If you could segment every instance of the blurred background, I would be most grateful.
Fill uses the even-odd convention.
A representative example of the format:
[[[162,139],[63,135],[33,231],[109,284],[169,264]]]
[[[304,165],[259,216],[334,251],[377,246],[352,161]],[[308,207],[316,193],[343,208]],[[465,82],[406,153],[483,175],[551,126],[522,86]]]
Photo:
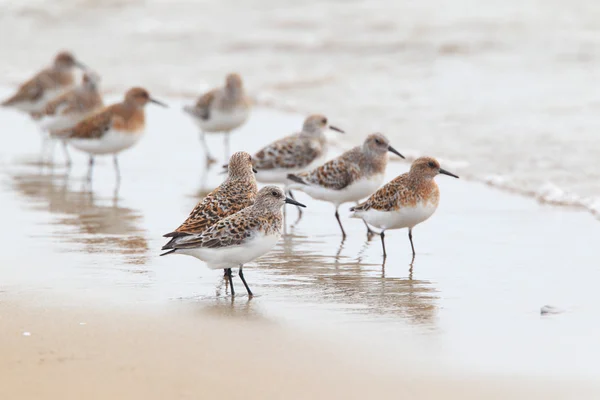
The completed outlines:
[[[156,95],[191,98],[207,88],[221,83],[226,72],[239,71],[256,102],[305,113],[324,112],[351,133],[344,139],[353,144],[370,131],[379,130],[390,136],[398,148],[411,155],[426,154],[436,156],[461,170],[462,175],[531,196],[546,202],[582,207],[598,215],[600,211],[600,172],[595,162],[600,156],[599,120],[600,94],[595,84],[600,76],[600,8],[595,0],[510,0],[336,1],[308,0],[300,2],[286,0],[222,1],[120,0],[42,1],[0,0],[0,49],[0,85],[13,87],[42,65],[48,64],[58,49],[68,49],[102,74],[102,89],[108,93],[120,93],[131,85],[143,85]]]

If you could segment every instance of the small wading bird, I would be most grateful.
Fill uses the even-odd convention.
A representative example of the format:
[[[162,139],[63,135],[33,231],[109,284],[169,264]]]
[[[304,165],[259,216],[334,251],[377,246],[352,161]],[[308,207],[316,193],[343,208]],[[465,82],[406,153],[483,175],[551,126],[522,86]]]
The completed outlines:
[[[71,128],[51,132],[52,137],[63,140],[67,140],[70,145],[83,152],[89,154],[89,163],[88,180],[91,180],[95,155],[113,155],[113,158],[117,181],[120,182],[120,174],[118,162],[118,154],[136,144],[143,135],[145,128],[145,119],[144,106],[150,102],[167,108],[165,104],[151,97],[146,89],[135,87],[128,90],[122,102],[111,105],[96,113],[84,119]]]
[[[256,180],[263,183],[288,184],[287,175],[294,174],[314,168],[322,163],[327,153],[327,142],[324,130],[330,129],[344,134],[344,131],[330,124],[325,116],[317,114],[307,117],[303,124],[301,132],[290,135],[275,141],[261,149],[252,157],[254,166],[257,171]],[[289,196],[294,199],[292,191],[288,191]],[[297,211],[302,214],[300,206]]]
[[[310,171],[297,174],[289,174],[288,178],[291,182],[288,187],[289,190],[301,190],[313,198],[335,204],[335,216],[342,232],[344,239],[346,234],[340,219],[338,210],[340,205],[347,202],[355,202],[370,195],[382,184],[388,160],[388,152],[392,152],[402,158],[405,158],[390,145],[388,139],[380,133],[375,133],[368,136],[364,143],[344,153],[340,156]]]
[[[179,237],[200,234],[222,219],[239,211],[253,204],[258,192],[251,155],[245,152],[236,152],[231,156],[228,166],[228,176],[222,184],[211,192],[199,202],[186,219],[175,231],[162,235],[171,239],[162,249],[170,249],[172,244],[176,243]]]
[[[224,137],[225,159],[229,159],[229,137],[231,132],[244,124],[248,118],[250,113],[250,103],[249,99],[246,95],[240,75],[233,73],[226,76],[225,86],[211,90],[200,97],[194,105],[184,107],[184,111],[190,114],[200,129],[200,139],[206,153],[207,162],[210,164],[216,161],[211,155],[206,142],[205,133],[211,133],[224,132]]]
[[[47,103],[40,120],[39,123],[43,130],[50,132],[59,130],[72,128],[79,122],[103,107],[102,97],[98,89],[99,76],[91,71],[88,71],[83,74],[81,85],[66,92]],[[68,166],[72,163],[68,152],[66,140],[61,140],[64,150]]]
[[[353,213],[350,217],[363,219],[366,223],[381,229],[380,234],[384,258],[387,257],[384,238],[386,230],[407,228],[414,261],[415,253],[412,236],[412,230],[415,226],[431,217],[438,207],[440,194],[439,189],[434,179],[436,175],[443,174],[458,178],[459,177],[441,168],[439,163],[436,159],[429,157],[421,157],[413,162],[409,172],[399,176],[385,185],[371,196],[364,202],[350,209]]]
[[[228,277],[232,295],[235,294],[232,278],[232,267],[239,266],[239,275],[250,297],[253,294],[246,282],[243,272],[243,265],[271,251],[282,235],[283,216],[282,208],[286,202],[303,207],[304,205],[286,197],[283,191],[275,186],[266,186],[259,191],[254,204],[221,220],[202,233],[175,237],[161,249],[168,251],[160,255],[177,254],[189,255],[206,262],[207,266],[212,269],[225,269]]]
[[[86,69],[86,67],[80,62],[69,52],[61,52],[56,55],[53,63],[50,67],[43,69],[21,85],[15,94],[1,103],[2,106],[14,108],[31,114],[35,117],[43,111],[48,101],[68,90],[74,83],[74,68]]]

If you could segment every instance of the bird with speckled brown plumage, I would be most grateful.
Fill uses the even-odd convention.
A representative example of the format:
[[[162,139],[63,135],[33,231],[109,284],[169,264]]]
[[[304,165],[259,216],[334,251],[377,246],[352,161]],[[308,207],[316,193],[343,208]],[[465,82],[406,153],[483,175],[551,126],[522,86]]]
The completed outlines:
[[[206,153],[207,162],[210,164],[216,161],[211,155],[208,148],[205,137],[205,133],[224,133],[225,160],[229,157],[229,136],[232,131],[242,126],[249,117],[251,104],[250,100],[246,94],[241,76],[236,73],[229,73],[226,78],[224,87],[215,88],[205,93],[198,99],[194,105],[185,106],[183,110],[191,116],[200,129],[200,139]]]
[[[51,66],[42,70],[21,85],[16,93],[1,103],[2,106],[14,108],[28,113],[35,114],[42,112],[47,102],[70,88],[74,83],[74,68],[78,68],[85,69],[85,66],[80,62],[69,52],[61,52],[56,55]]]
[[[168,251],[161,255],[178,254],[189,255],[206,262],[207,266],[212,269],[224,268],[228,277],[232,295],[234,291],[231,267],[239,266],[238,274],[243,282],[249,296],[253,295],[245,280],[243,273],[243,265],[269,252],[276,244],[282,235],[283,219],[282,207],[286,203],[304,207],[304,205],[286,197],[283,191],[275,186],[266,186],[258,192],[254,204],[219,221],[203,232],[174,237],[163,249]]]
[[[120,174],[117,157],[119,153],[134,146],[144,134],[145,128],[145,106],[150,102],[164,107],[168,107],[164,103],[152,98],[147,90],[139,87],[134,87],[127,91],[122,102],[110,105],[78,122],[74,127],[50,132],[52,137],[65,140],[75,148],[90,155],[89,162],[88,179],[91,180],[95,155],[113,155],[114,166],[118,183],[120,179]]]
[[[409,237],[414,261],[415,253],[412,237],[412,230],[415,226],[431,217],[438,207],[439,201],[439,189],[434,179],[438,174],[443,174],[458,178],[458,176],[451,173],[442,168],[436,159],[429,157],[421,157],[413,162],[409,172],[399,176],[379,189],[364,202],[350,209],[353,213],[351,217],[363,219],[366,223],[381,229],[380,234],[384,258],[387,257],[384,238],[386,229],[396,229],[409,228]]]
[[[46,131],[53,131],[71,128],[91,114],[103,107],[103,101],[98,86],[100,78],[97,74],[87,70],[83,75],[81,85],[69,90],[47,103],[44,109],[40,114],[42,115],[39,121],[39,125]],[[72,164],[67,148],[67,144],[66,140],[61,140],[68,165]]]
[[[389,141],[382,133],[373,133],[367,137],[363,144],[352,149],[316,168],[299,174],[288,174],[289,190],[299,190],[304,192],[315,199],[331,202],[335,205],[335,216],[345,239],[346,234],[340,219],[338,209],[341,204],[348,202],[356,202],[370,195],[382,184],[388,160],[388,152],[392,152],[402,158],[405,158],[390,145]]]
[[[236,152],[231,157],[228,166],[228,176],[222,184],[211,192],[195,206],[187,218],[178,228],[163,236],[173,238],[161,249],[168,250],[176,243],[178,237],[202,233],[220,220],[241,210],[253,204],[258,190],[250,154],[243,152]]]

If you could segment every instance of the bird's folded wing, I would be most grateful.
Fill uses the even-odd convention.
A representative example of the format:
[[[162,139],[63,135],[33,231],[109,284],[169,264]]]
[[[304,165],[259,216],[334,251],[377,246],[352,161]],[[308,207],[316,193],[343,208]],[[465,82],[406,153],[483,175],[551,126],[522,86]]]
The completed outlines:
[[[110,130],[117,117],[109,107],[99,112],[90,116],[79,122],[76,126],[69,130],[70,131],[69,138],[80,139],[99,139]]]
[[[262,170],[294,168],[295,169],[307,166],[320,155],[321,151],[319,147],[314,145],[311,141],[300,139],[297,134],[283,138],[272,143],[262,149],[253,156],[253,166],[259,170]]]
[[[203,95],[199,98],[194,106],[186,109],[187,111],[204,120],[208,120],[210,117],[210,112],[212,104],[215,100],[218,89],[213,89]]]
[[[202,233],[182,236],[175,238],[171,242],[169,248],[175,249],[196,248],[206,248],[215,249],[233,246],[242,245],[255,235],[255,230],[258,225],[258,220],[252,218],[248,218],[248,213],[241,211],[218,222],[206,231]]]
[[[370,209],[381,210],[397,210],[402,208],[405,206],[400,199],[407,197],[403,193],[409,189],[406,183],[408,174],[403,174],[383,186],[372,195],[364,202],[352,208],[352,211],[365,211]]]
[[[360,170],[356,165],[340,158],[329,161],[309,172],[297,175],[301,178],[308,184],[319,186],[334,190],[342,190],[352,183],[357,180],[360,175]]]
[[[44,89],[43,80],[36,76],[28,81],[21,85],[18,91],[12,96],[3,102],[2,105],[8,106],[19,103],[26,102],[34,102],[39,100],[43,97]]]

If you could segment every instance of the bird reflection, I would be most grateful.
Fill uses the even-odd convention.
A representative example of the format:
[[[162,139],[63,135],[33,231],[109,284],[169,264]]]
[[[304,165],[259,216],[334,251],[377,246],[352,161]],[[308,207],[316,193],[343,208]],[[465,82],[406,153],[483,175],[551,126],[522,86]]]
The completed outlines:
[[[301,297],[309,296],[312,300],[317,296],[321,302],[335,305],[344,304],[344,309],[351,312],[400,316],[415,324],[431,324],[436,320],[437,300],[436,291],[431,282],[413,279],[411,271],[406,278],[385,278],[385,270],[381,264],[369,264],[362,261],[365,244],[358,252],[357,256],[344,256],[343,253],[352,252],[352,244],[347,241],[342,241],[335,252],[331,251],[331,243],[314,237],[304,236],[293,232],[287,234],[273,252],[259,259],[257,267],[263,274],[272,274],[269,278],[273,285],[278,286]]]
[[[58,239],[67,243],[79,244],[84,246],[72,246],[70,250],[92,253],[119,253],[124,256],[125,264],[143,264],[147,261],[149,248],[144,232],[140,225],[142,217],[137,210],[119,206],[118,191],[114,192],[113,198],[104,198],[96,197],[85,184],[79,191],[71,187],[68,174],[59,174],[52,171],[45,173],[23,169],[11,173],[11,184],[18,194],[26,198],[28,204],[38,211],[47,211],[55,217],[50,223],[60,229],[60,235],[54,235]]]

